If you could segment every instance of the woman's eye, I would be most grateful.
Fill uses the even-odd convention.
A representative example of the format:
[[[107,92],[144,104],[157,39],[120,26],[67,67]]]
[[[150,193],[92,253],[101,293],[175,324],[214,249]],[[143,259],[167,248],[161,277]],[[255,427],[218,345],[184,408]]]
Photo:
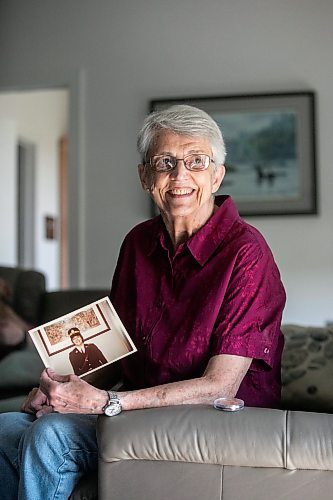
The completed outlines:
[[[158,167],[162,169],[169,169],[173,167],[173,165],[172,160],[170,156],[166,156],[166,157],[161,158],[158,163]]]

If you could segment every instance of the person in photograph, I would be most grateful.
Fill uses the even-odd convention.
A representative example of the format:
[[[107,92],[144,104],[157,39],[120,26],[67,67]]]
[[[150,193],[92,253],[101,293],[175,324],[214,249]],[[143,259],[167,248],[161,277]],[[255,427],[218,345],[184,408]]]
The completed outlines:
[[[263,236],[239,216],[236,206],[230,196],[215,197],[225,175],[225,147],[221,132],[216,122],[205,112],[192,106],[178,105],[151,114],[145,119],[138,138],[138,148],[141,158],[138,170],[142,187],[158,207],[159,215],[134,227],[126,236],[121,247],[110,294],[111,301],[138,350],[120,361],[123,389],[115,392],[98,389],[74,375],[62,376],[47,368],[41,375],[39,388],[32,390],[22,407],[23,413],[0,415],[1,475],[0,496],[20,494],[20,499],[68,498],[79,478],[97,469],[96,415],[116,416],[122,411],[187,404],[212,404],[216,397],[239,397],[249,406],[279,408],[281,388],[280,370],[283,339],[280,326],[285,300],[285,293],[274,258]],[[68,454],[68,450],[76,450],[76,454]]]
[[[72,366],[75,374],[79,376],[84,374],[107,363],[107,361],[104,355],[96,345],[92,343],[85,343],[84,339],[79,329],[75,327],[68,329],[68,334],[72,342],[75,347],[69,354],[69,359]]]

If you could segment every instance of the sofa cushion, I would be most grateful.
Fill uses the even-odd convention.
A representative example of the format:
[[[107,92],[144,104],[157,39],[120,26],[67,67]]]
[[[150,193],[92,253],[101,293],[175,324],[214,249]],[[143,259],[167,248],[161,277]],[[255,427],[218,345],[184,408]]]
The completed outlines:
[[[333,368],[333,327],[310,327],[295,325],[283,325],[282,329],[285,337],[285,345],[282,358],[282,400],[283,408],[287,409],[333,413],[333,394],[332,390]]]
[[[4,267],[0,266],[0,275],[7,283],[11,291],[10,303],[13,307],[17,314],[33,325],[39,324],[40,314],[41,299],[45,292],[45,278],[43,274],[37,271],[17,268]]]
[[[7,355],[0,363],[0,393],[2,393],[6,390],[12,390],[19,389],[25,391],[39,384],[40,375],[44,367],[40,357],[35,349],[32,347],[19,351],[14,351]]]

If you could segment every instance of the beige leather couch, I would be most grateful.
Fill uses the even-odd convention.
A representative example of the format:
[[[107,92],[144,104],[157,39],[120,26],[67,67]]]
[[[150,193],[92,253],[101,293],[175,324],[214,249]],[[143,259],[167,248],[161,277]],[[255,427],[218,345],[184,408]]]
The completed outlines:
[[[282,373],[283,383],[282,398],[284,410],[245,408],[239,412],[229,413],[216,410],[213,406],[193,405],[125,412],[114,418],[99,417],[97,432],[100,452],[98,490],[100,500],[218,500],[308,500],[333,498],[333,379],[333,329],[285,325],[283,329],[285,337]],[[92,489],[90,497],[86,488],[86,498],[95,498]]]
[[[99,472],[99,500],[221,500],[308,500],[333,498],[333,415],[302,412],[249,408],[233,413],[221,412],[210,406],[184,406],[126,412],[114,418],[99,418],[98,435],[100,453]]]

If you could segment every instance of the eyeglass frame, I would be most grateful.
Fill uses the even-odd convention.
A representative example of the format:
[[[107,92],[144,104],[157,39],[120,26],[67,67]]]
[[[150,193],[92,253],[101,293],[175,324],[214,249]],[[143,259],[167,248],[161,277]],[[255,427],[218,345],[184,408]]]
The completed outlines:
[[[187,155],[186,155],[182,158],[177,158],[176,156],[165,154],[159,155],[155,155],[151,156],[149,160],[145,162],[143,162],[144,167],[145,166],[149,165],[151,169],[155,172],[160,173],[168,173],[172,171],[176,168],[177,164],[179,161],[183,161],[185,167],[188,171],[195,172],[201,172],[207,170],[211,162],[215,164],[215,162],[208,154],[202,153],[191,153]],[[186,158],[190,157],[191,156],[203,156],[209,159],[209,162],[207,162],[207,166],[201,169],[192,169],[187,167],[185,162]],[[158,170],[153,167],[152,163],[152,159],[157,157],[169,157],[169,158],[174,160],[174,166],[166,170]]]

